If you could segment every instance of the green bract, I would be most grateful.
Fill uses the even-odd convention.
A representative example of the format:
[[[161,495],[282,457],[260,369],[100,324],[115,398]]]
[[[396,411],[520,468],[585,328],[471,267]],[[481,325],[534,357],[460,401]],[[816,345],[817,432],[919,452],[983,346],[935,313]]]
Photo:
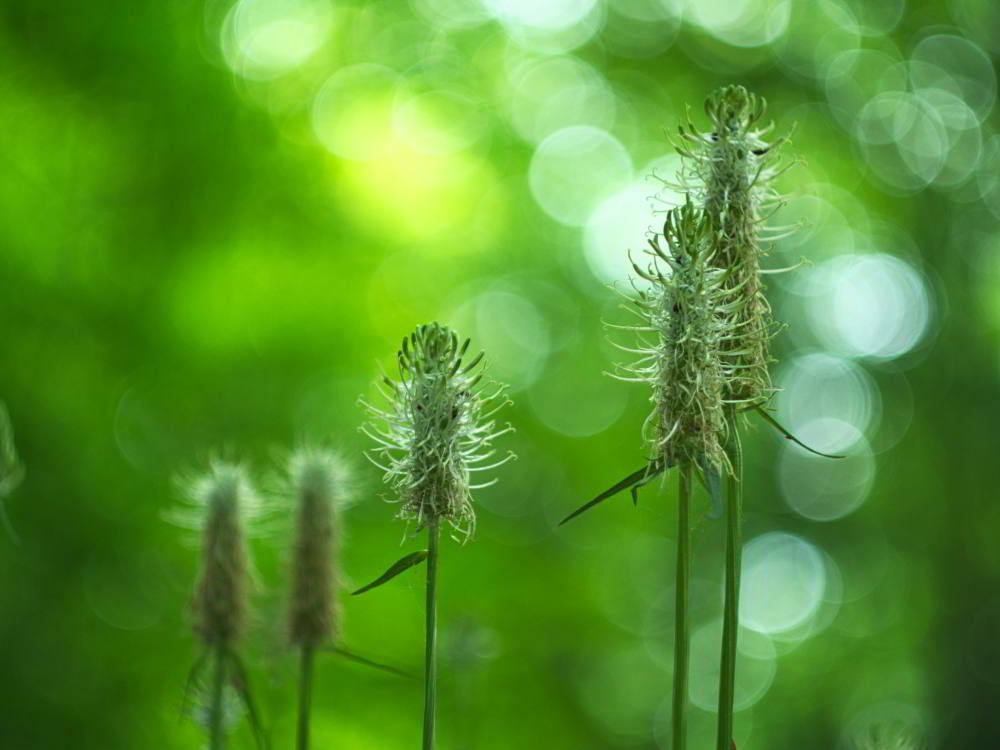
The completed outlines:
[[[492,418],[506,403],[503,385],[486,394],[481,386],[483,353],[464,361],[471,341],[460,342],[458,335],[444,326],[434,323],[421,326],[403,341],[397,356],[399,380],[384,376],[379,388],[389,404],[383,409],[365,403],[374,420],[362,430],[378,444],[368,457],[386,473],[384,479],[396,492],[401,505],[400,518],[415,521],[420,529],[434,520],[445,520],[465,539],[474,531],[475,515],[471,502],[471,490],[491,485],[497,480],[474,483],[469,478],[475,473],[491,470],[513,458],[512,453],[497,461],[490,461],[496,454],[492,441],[513,429],[509,426],[499,427]]]

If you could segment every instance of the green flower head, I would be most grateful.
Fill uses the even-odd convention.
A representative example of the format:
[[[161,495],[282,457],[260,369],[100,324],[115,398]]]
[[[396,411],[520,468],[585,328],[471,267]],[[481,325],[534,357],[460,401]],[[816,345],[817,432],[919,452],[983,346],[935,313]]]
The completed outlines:
[[[683,156],[680,184],[703,210],[709,223],[714,264],[725,272],[723,284],[728,293],[732,330],[723,355],[729,374],[725,388],[726,401],[753,406],[767,401],[774,391],[769,375],[770,341],[777,329],[772,317],[761,276],[761,261],[767,255],[764,244],[781,236],[764,226],[766,219],[782,204],[772,182],[786,167],[779,163],[779,149],[788,137],[769,142],[765,139],[774,126],[758,127],[766,111],[766,102],[740,86],[727,86],[716,91],[706,101],[705,110],[711,121],[711,130],[702,133],[691,123],[680,129],[681,141],[677,151]]]
[[[473,482],[471,476],[497,468],[514,457],[510,453],[496,461],[495,439],[513,430],[509,425],[498,427],[493,417],[507,402],[502,385],[488,393],[483,389],[482,353],[466,360],[470,340],[461,341],[456,333],[444,326],[435,323],[420,326],[404,340],[397,354],[398,381],[384,375],[379,387],[388,404],[384,409],[365,404],[373,419],[362,430],[378,444],[368,457],[385,472],[384,481],[393,488],[401,505],[400,518],[417,522],[418,529],[441,520],[450,524],[463,539],[470,537],[475,525],[471,491],[493,484],[496,480]]]
[[[648,265],[632,264],[635,273],[645,284],[631,301],[642,322],[630,328],[639,334],[640,347],[628,350],[640,355],[638,362],[622,367],[621,379],[651,385],[653,409],[644,426],[644,436],[651,447],[654,461],[661,460],[668,466],[686,461],[702,467],[704,461],[718,469],[729,467],[723,448],[726,431],[723,398],[726,375],[720,350],[728,340],[725,331],[726,292],[722,284],[724,274],[712,264],[713,257],[709,241],[711,228],[707,218],[689,202],[668,212],[662,233],[650,241]]]

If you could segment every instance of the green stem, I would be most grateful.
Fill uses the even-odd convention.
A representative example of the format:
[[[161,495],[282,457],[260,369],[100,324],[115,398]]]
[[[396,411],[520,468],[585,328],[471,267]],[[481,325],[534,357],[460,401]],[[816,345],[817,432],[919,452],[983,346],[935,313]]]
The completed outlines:
[[[675,630],[672,725],[673,750],[684,750],[686,742],[686,710],[688,686],[690,618],[689,612],[690,540],[689,505],[691,490],[691,464],[685,461],[678,470],[678,521],[675,600]]]
[[[215,646],[215,661],[211,693],[211,701],[209,711],[210,750],[224,750],[225,742],[224,695],[226,672],[226,652],[224,646]]]
[[[423,750],[432,750],[434,743],[434,731],[436,707],[436,659],[437,579],[439,532],[438,520],[432,520],[428,525],[428,535],[429,539],[427,563],[426,609],[425,664],[425,700],[423,734]]]
[[[729,434],[726,450],[732,467],[732,474],[727,477],[726,490],[726,553],[725,588],[718,716],[717,750],[731,750],[733,738],[736,659],[738,647],[740,578],[741,574],[742,539],[742,474],[743,468],[742,453],[735,407],[728,408],[727,418]]]
[[[313,678],[314,650],[310,645],[303,645],[301,649],[300,663],[297,750],[308,750],[310,741],[310,723],[311,701]]]

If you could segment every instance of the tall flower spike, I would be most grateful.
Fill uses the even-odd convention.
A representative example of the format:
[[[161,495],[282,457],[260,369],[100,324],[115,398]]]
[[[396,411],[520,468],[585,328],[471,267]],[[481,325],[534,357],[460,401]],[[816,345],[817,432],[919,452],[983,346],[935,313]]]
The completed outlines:
[[[668,466],[687,463],[703,467],[703,460],[718,470],[729,468],[723,447],[726,429],[723,399],[725,376],[720,350],[728,341],[721,310],[725,305],[724,273],[714,267],[709,242],[711,227],[705,216],[689,202],[668,212],[662,235],[650,240],[646,267],[632,261],[633,270],[649,287],[638,290],[633,302],[642,324],[629,327],[640,334],[640,347],[631,351],[642,355],[637,362],[623,367],[621,379],[648,383],[652,389],[653,409],[644,426],[644,435],[653,451],[652,461]]]
[[[245,503],[252,502],[253,491],[242,467],[234,464],[217,463],[212,466],[210,473],[197,483],[195,489],[196,500],[204,507],[204,519],[202,529],[202,566],[193,604],[196,634],[206,647],[230,649],[244,632],[248,611],[249,556],[245,540],[241,507]]]
[[[288,481],[296,504],[294,542],[292,552],[289,609],[289,639],[294,646],[314,648],[335,637],[339,618],[335,596],[339,580],[339,570],[336,559],[339,530],[337,513],[347,500],[347,472],[340,458],[330,451],[306,449],[294,453],[289,462]]]
[[[773,185],[773,180],[788,167],[779,163],[779,150],[787,135],[769,144],[765,139],[774,126],[757,127],[766,112],[765,100],[747,92],[742,86],[729,86],[718,89],[706,100],[705,109],[713,128],[709,133],[699,132],[692,123],[680,129],[682,142],[678,149],[684,160],[680,176],[681,186],[704,210],[712,226],[714,255],[713,264],[726,272],[724,284],[729,293],[732,334],[726,344],[725,362],[728,373],[725,397],[730,402],[752,406],[764,404],[774,392],[769,375],[770,341],[776,330],[761,278],[761,260],[766,254],[761,242],[779,238],[787,228],[768,229],[763,224],[782,202]]]
[[[475,515],[471,501],[471,490],[491,485],[497,481],[472,482],[471,476],[500,467],[514,456],[510,454],[495,460],[494,440],[513,429],[509,426],[498,426],[492,417],[507,403],[502,385],[487,393],[483,388],[482,353],[467,359],[470,341],[461,342],[457,334],[444,326],[435,323],[420,326],[403,341],[397,356],[399,381],[384,376],[379,388],[389,404],[383,409],[365,403],[373,421],[361,429],[378,444],[367,456],[385,472],[384,481],[394,489],[402,506],[398,517],[415,521],[420,529],[437,520],[447,521],[464,540],[474,531]]]

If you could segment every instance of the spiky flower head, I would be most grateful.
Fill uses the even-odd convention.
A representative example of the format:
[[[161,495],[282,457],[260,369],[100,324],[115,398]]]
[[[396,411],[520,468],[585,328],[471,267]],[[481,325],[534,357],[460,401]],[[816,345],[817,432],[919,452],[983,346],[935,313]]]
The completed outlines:
[[[492,417],[507,403],[504,386],[483,386],[483,352],[467,360],[470,340],[461,341],[457,334],[441,324],[421,325],[403,341],[397,356],[398,381],[384,375],[379,387],[388,404],[384,409],[365,403],[373,421],[362,430],[378,444],[367,456],[385,472],[384,481],[393,488],[401,505],[399,517],[417,522],[418,528],[440,521],[448,522],[463,541],[474,531],[475,519],[471,491],[494,484],[498,480],[472,482],[474,475],[497,468],[514,457],[511,453],[496,461],[495,439],[512,430],[511,426],[498,426]]]
[[[338,512],[345,506],[348,495],[348,473],[342,459],[331,451],[313,448],[296,451],[290,458],[288,468],[288,488],[295,501],[295,527],[292,553],[289,607],[289,637],[292,644],[307,647],[315,647],[335,636],[339,618],[336,596],[339,579],[339,568],[336,557],[339,540]]]
[[[17,453],[14,441],[13,427],[5,405],[0,401],[0,500],[11,493],[23,478],[24,470]]]
[[[703,461],[718,469],[729,467],[723,447],[726,430],[723,401],[723,389],[726,376],[720,351],[726,342],[725,321],[726,294],[722,284],[724,273],[713,266],[709,220],[689,201],[683,206],[668,212],[662,234],[650,239],[647,265],[632,262],[634,272],[647,283],[644,289],[637,286],[633,303],[643,323],[629,327],[640,333],[640,348],[628,350],[642,355],[636,363],[623,367],[622,379],[647,383],[651,386],[653,409],[644,427],[644,434],[653,451],[653,459],[665,462],[666,466],[687,462],[703,467]]]
[[[733,306],[732,334],[726,348],[725,359],[731,376],[726,381],[725,396],[728,401],[750,405],[762,404],[774,392],[769,375],[770,341],[776,330],[761,278],[761,261],[767,255],[763,243],[779,238],[779,234],[763,226],[766,220],[782,202],[772,182],[787,167],[780,164],[779,149],[788,136],[769,142],[765,139],[774,126],[758,127],[766,111],[766,102],[741,86],[727,86],[717,90],[706,100],[705,110],[711,122],[711,131],[701,132],[692,123],[680,128],[682,142],[677,149],[684,159],[680,175],[680,186],[703,208],[711,226],[715,265],[726,271],[724,284],[729,292]]]
[[[193,606],[195,633],[205,646],[227,649],[237,641],[244,631],[248,613],[249,575],[250,566],[243,521],[243,508],[256,505],[254,491],[242,465],[214,461],[208,473],[194,483],[193,498],[202,511],[201,534],[202,560]]]

